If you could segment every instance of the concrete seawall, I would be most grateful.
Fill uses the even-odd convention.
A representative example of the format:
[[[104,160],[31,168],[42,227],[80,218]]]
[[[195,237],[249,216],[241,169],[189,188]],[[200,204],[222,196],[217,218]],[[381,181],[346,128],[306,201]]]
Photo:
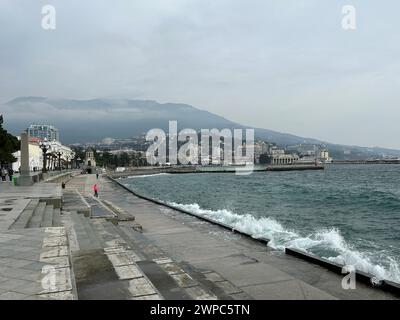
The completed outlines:
[[[164,173],[175,174],[180,174],[209,173],[224,173],[231,174],[242,171],[245,167],[238,167],[237,168],[231,167],[186,167],[142,167],[129,169],[124,172],[111,172],[107,174],[114,179],[138,175],[144,175]],[[317,170],[324,170],[324,166],[318,165],[319,166],[311,165],[280,165],[270,166],[264,165],[266,166],[257,166],[249,172],[283,171],[294,171]]]
[[[256,238],[251,235],[236,229],[226,224],[208,218],[194,213],[174,206],[170,205],[169,204],[137,193],[131,190],[118,181],[110,177],[107,177],[112,181],[129,192],[140,198],[165,207],[184,213],[193,216],[197,218],[219,226],[232,232],[240,234],[253,240],[261,243],[268,244],[269,239],[263,237],[259,238]]]
[[[342,274],[345,266],[317,256],[305,252],[297,249],[291,248],[285,248],[285,253],[299,258],[321,266],[329,270],[338,274]],[[362,282],[373,287],[379,288],[386,291],[394,293],[400,296],[400,285],[390,281],[386,280],[378,280],[372,275],[359,270],[355,270],[357,280]]]
[[[265,238],[256,238],[249,234],[236,229],[228,225],[180,208],[168,204],[159,200],[148,197],[131,190],[119,181],[109,176],[108,177],[111,181],[131,193],[137,197],[173,210],[181,212],[218,226],[230,231],[241,235],[247,238],[258,242],[267,245],[270,240]],[[344,266],[320,257],[308,253],[303,251],[291,248],[285,248],[285,253],[308,262],[318,265],[337,274],[342,275],[342,271]],[[395,283],[387,280],[376,281],[375,277],[360,270],[356,270],[357,279],[368,286],[374,289],[377,289],[392,293],[400,297],[400,284]]]

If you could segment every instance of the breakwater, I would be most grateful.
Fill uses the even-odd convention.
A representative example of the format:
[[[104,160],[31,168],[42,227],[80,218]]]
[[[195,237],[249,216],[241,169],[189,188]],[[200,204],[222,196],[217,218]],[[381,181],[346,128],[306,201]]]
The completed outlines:
[[[149,175],[162,173],[177,174],[205,173],[226,173],[249,172],[281,171],[297,171],[320,170],[324,170],[324,166],[320,165],[282,165],[280,166],[277,165],[273,166],[256,166],[251,170],[246,170],[246,167],[242,166],[231,166],[227,167],[219,166],[211,167],[213,166],[185,167],[186,166],[179,167],[148,167],[130,168],[123,172],[110,172],[107,174],[113,178],[121,178],[138,175]]]

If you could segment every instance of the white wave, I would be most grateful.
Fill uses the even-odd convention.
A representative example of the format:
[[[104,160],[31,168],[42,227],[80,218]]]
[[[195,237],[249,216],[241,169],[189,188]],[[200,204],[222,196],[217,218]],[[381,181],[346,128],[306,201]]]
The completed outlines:
[[[390,256],[386,256],[389,266],[385,267],[372,261],[373,253],[359,251],[345,241],[339,230],[335,228],[317,230],[309,235],[303,236],[296,232],[285,228],[277,221],[270,217],[256,218],[250,214],[240,215],[225,209],[217,210],[209,210],[201,208],[198,204],[181,204],[173,202],[168,202],[169,205],[191,212],[228,225],[255,238],[264,237],[270,239],[268,245],[275,249],[282,250],[286,247],[294,248],[315,254],[315,251],[324,252],[321,256],[335,262],[345,265],[352,265],[357,269],[371,274],[380,279],[388,279],[400,283],[400,263]]]
[[[155,174],[141,175],[135,175],[129,176],[126,178],[139,178],[152,177],[156,176],[171,175],[168,173],[159,173]]]

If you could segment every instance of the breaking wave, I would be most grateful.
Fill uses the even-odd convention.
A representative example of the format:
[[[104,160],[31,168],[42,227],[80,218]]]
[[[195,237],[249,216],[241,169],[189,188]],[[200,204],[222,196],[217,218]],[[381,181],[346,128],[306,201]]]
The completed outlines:
[[[294,248],[305,251],[344,265],[352,265],[357,269],[373,275],[380,279],[385,279],[400,283],[400,264],[394,258],[384,254],[379,255],[380,264],[375,262],[377,253],[371,252],[362,252],[356,249],[344,239],[338,228],[322,229],[317,230],[307,235],[301,235],[296,231],[284,228],[281,223],[270,217],[257,218],[249,214],[241,215],[225,209],[217,210],[209,210],[201,208],[198,204],[181,204],[173,202],[168,202],[169,205],[176,207],[230,226],[255,238],[264,237],[270,239],[269,246],[278,250],[284,250],[285,247]]]
[[[156,176],[171,175],[168,173],[159,173],[155,174],[141,175],[134,175],[126,177],[127,178],[141,178],[152,177]]]

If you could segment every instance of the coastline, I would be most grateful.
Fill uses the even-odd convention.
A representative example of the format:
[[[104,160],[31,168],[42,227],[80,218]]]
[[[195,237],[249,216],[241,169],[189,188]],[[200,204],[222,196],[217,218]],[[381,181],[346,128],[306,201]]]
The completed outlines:
[[[138,193],[130,189],[118,180],[122,180],[122,176],[116,179],[108,175],[107,178],[135,196],[142,199],[167,208],[177,211],[218,226],[230,231],[230,232],[239,234],[254,241],[267,245],[270,239],[264,238],[257,238],[250,234],[236,229],[231,226],[195,213],[164,202]],[[330,271],[342,276],[345,265],[334,262],[329,260],[307,252],[303,250],[299,250],[294,248],[285,247],[284,253],[305,261],[308,263],[316,264]],[[358,280],[362,282],[371,288],[378,289],[395,294],[400,296],[400,284],[389,280],[383,279],[378,280],[375,275],[356,269],[355,272]],[[279,250],[268,247],[270,250],[277,251]],[[154,172],[151,174],[164,173],[162,172]],[[134,174],[139,176],[145,174]]]

